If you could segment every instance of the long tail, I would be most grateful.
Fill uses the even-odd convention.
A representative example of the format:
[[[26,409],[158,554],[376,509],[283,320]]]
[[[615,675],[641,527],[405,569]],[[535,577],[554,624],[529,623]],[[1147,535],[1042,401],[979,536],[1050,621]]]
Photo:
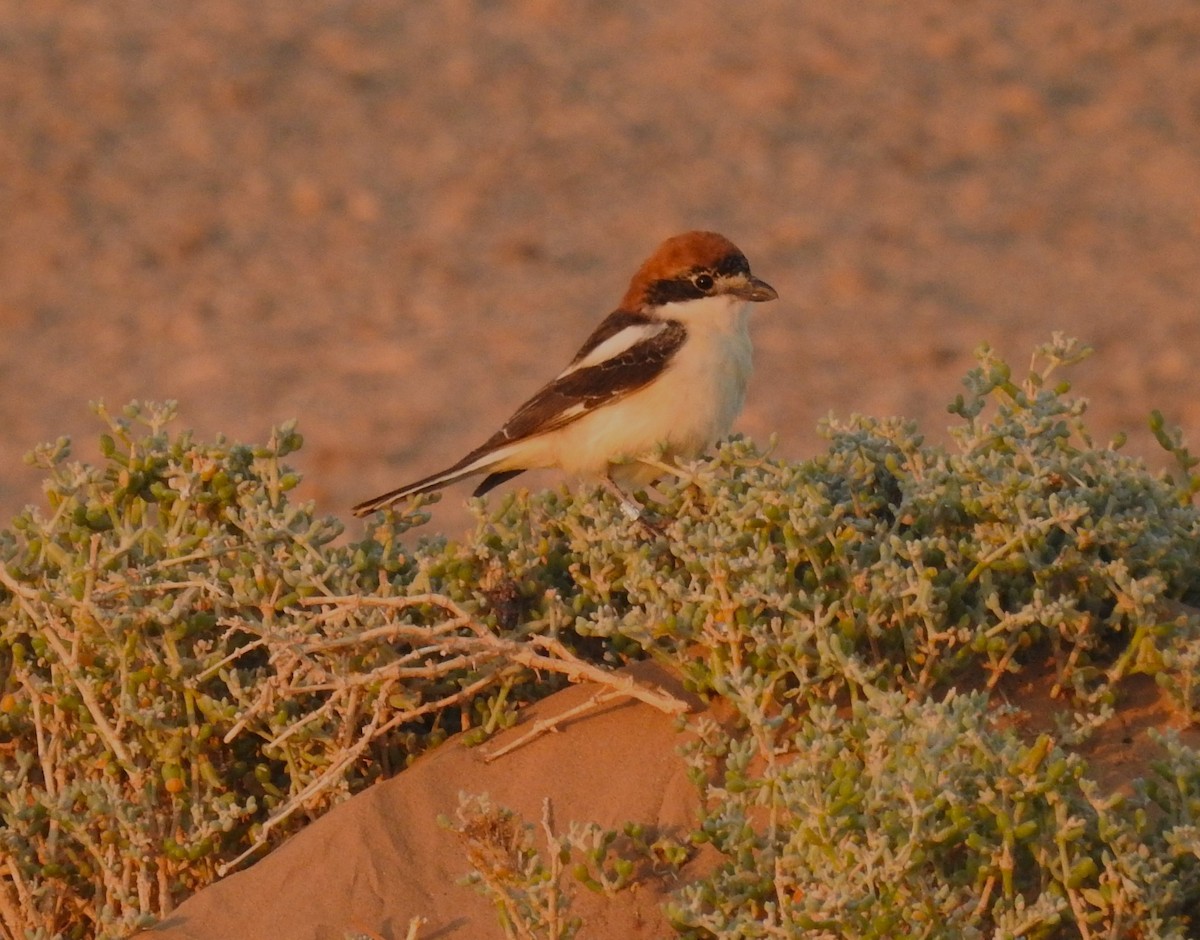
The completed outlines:
[[[501,461],[507,455],[502,451],[480,449],[469,454],[457,463],[442,471],[367,500],[353,507],[353,514],[360,517],[392,505],[412,495],[434,491],[467,477],[487,471]],[[523,472],[523,469],[508,469],[489,474],[474,491],[474,495],[479,496],[503,482]]]

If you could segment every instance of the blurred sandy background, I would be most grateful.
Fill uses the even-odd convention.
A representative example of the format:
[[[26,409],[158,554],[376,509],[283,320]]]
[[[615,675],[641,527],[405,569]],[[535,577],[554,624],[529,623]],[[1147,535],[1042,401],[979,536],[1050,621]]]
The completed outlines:
[[[208,0],[201,4],[0,0],[0,520],[40,497],[40,477],[20,460],[33,445],[69,433],[89,458],[99,429],[86,402],[179,398],[183,426],[259,442],[277,422],[297,416],[308,445],[295,459],[319,508],[346,517],[352,503],[449,463],[490,434],[527,395],[563,365],[660,238],[691,227],[716,228],[736,241],[783,299],[758,311],[758,369],[740,429],[761,440],[778,431],[782,455],[802,458],[821,447],[814,426],[827,413],[907,414],[936,434],[975,346],[986,339],[1019,364],[1056,328],[1080,336],[1098,349],[1075,383],[1090,398],[1097,437],[1129,429],[1132,449],[1163,465],[1144,424],[1157,406],[1200,446],[1196,361],[1200,332],[1200,6],[1191,0],[796,3],[665,2]],[[437,523],[453,531],[464,521],[461,484],[440,508]]]

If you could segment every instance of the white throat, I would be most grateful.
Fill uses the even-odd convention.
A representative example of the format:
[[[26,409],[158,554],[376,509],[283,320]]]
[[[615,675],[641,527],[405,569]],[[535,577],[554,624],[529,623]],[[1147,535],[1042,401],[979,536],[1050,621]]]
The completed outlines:
[[[728,332],[732,330],[746,330],[750,304],[743,299],[726,294],[711,297],[668,303],[659,308],[658,315],[665,320],[676,320],[688,327],[689,333],[701,330],[713,330],[717,332]]]

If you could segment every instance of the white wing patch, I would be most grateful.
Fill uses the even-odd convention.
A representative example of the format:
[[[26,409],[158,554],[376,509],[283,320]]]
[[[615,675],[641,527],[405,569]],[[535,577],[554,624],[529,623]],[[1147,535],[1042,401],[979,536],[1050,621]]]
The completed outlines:
[[[587,402],[580,401],[575,403],[564,409],[559,413],[558,420],[565,422],[585,413],[589,410],[589,406]]]
[[[556,377],[560,379],[581,369],[597,366],[621,354],[639,343],[646,341],[656,336],[668,327],[668,322],[661,320],[653,322],[643,322],[629,325],[602,342],[581,359],[571,364]]]

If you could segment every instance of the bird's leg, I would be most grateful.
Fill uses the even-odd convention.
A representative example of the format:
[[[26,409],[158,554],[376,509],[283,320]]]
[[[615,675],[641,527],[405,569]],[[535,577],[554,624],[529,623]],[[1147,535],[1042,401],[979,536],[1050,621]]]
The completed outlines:
[[[672,460],[668,461],[662,460],[655,457],[641,457],[638,461],[654,469],[675,477],[680,485],[680,490],[690,487],[695,492],[694,501],[702,510],[707,501],[703,489],[696,475],[681,467]]]
[[[657,538],[664,534],[662,530],[648,518],[644,508],[622,490],[607,473],[600,478],[602,483],[615,497],[623,514],[632,522],[636,522],[651,535]]]
[[[636,521],[642,517],[642,507],[622,490],[609,475],[605,474],[601,478],[602,483],[616,498],[623,514],[631,521]]]
[[[654,457],[643,456],[639,458],[639,462],[663,473],[674,477],[685,485],[693,487],[699,491],[701,487],[695,475],[686,470],[673,461],[662,460]]]

